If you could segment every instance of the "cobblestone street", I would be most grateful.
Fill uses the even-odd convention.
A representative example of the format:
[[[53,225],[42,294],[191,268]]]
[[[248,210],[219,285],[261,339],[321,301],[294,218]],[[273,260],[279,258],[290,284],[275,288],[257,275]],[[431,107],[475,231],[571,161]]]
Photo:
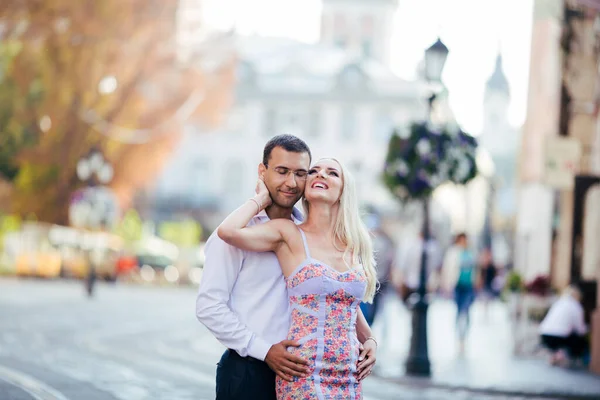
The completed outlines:
[[[119,285],[100,285],[94,299],[85,298],[82,283],[71,281],[32,281],[0,280],[0,396],[1,400],[73,400],[214,399],[214,381],[215,365],[224,348],[194,318],[195,289],[189,288],[176,289]],[[415,384],[402,384],[391,378],[393,361],[389,361],[398,349],[391,348],[387,358],[382,354],[382,365],[387,364],[388,377],[372,377],[365,381],[365,400],[388,399],[515,399],[524,397],[509,397],[459,389],[443,389]]]

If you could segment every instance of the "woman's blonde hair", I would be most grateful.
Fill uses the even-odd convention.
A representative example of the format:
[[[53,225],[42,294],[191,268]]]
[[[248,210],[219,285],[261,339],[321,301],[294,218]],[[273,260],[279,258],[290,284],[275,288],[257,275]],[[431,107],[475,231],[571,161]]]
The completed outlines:
[[[348,254],[352,256],[352,264],[362,263],[367,279],[367,289],[364,297],[364,301],[371,303],[376,292],[378,283],[375,265],[374,253],[372,239],[370,234],[360,215],[355,183],[354,177],[344,166],[340,161],[334,158],[323,158],[335,161],[340,165],[343,184],[339,201],[340,205],[335,221],[334,232],[334,240],[337,239],[346,246],[344,253],[344,260]],[[310,212],[309,204],[304,196],[302,201],[307,219]]]

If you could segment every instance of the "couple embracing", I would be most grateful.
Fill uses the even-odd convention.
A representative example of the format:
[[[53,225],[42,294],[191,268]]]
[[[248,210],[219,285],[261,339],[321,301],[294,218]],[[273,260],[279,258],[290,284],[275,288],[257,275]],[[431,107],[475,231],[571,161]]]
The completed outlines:
[[[280,135],[271,139],[264,148],[255,195],[227,217],[208,240],[205,249],[205,265],[196,305],[196,316],[227,349],[217,365],[216,382],[216,396],[217,400],[318,399],[362,399],[361,381],[370,374],[375,363],[377,344],[359,306],[362,301],[372,301],[377,285],[373,248],[370,236],[360,217],[355,185],[352,177],[336,159],[328,158],[312,163],[310,150],[304,141],[292,135]],[[304,216],[294,206],[302,198]]]

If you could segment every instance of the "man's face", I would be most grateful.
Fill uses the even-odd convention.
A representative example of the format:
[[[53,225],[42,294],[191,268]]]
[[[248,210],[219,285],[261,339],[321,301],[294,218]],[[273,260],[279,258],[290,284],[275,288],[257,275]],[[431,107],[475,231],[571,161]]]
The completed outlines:
[[[310,158],[308,153],[289,152],[280,147],[275,147],[272,151],[267,165],[259,164],[259,173],[263,178],[273,200],[273,203],[283,208],[291,208],[300,199],[304,192],[308,170],[310,165]]]

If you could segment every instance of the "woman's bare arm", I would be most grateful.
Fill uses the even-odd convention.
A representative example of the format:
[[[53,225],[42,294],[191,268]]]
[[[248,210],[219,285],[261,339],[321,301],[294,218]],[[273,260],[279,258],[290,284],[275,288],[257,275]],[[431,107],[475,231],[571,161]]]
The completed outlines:
[[[270,251],[275,251],[283,241],[283,235],[282,231],[285,227],[286,223],[292,223],[291,221],[280,219],[276,219],[263,224],[251,226],[247,226],[250,221],[256,214],[262,210],[269,201],[259,194],[247,201],[241,206],[233,212],[222,222],[217,231],[218,236],[227,243],[244,250],[259,252]]]

